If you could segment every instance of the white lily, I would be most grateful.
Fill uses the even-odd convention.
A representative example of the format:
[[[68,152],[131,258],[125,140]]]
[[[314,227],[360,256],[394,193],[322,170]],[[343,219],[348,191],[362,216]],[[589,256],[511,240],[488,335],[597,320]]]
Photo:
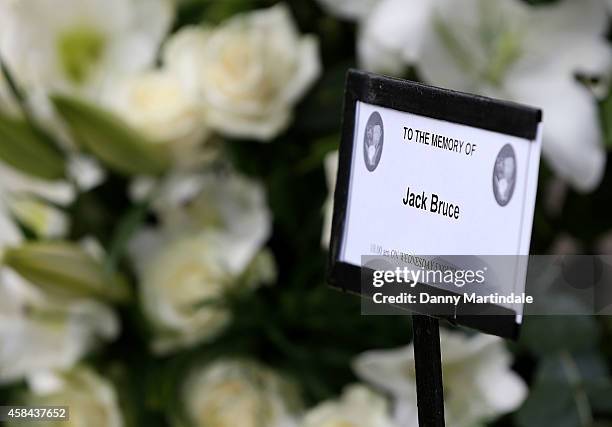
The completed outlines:
[[[407,65],[417,65],[425,81],[444,87],[503,98],[540,107],[544,109],[544,153],[556,173],[580,190],[587,191],[597,187],[606,164],[596,102],[591,92],[576,80],[576,74],[606,78],[612,68],[612,51],[605,38],[608,16],[604,0],[567,0],[535,7],[518,0],[505,0],[494,2],[479,0],[437,0],[429,2],[386,0],[373,13],[362,34],[361,46],[380,44],[381,55],[368,55],[365,48],[360,49],[361,61],[368,69],[398,73]],[[418,53],[409,56],[406,51]],[[415,23],[415,16],[422,18]]]
[[[169,0],[31,0],[29,1],[3,1],[0,6],[3,28],[0,52],[14,74],[26,88],[36,88],[45,91],[65,91],[96,96],[107,82],[119,75],[141,69],[151,64],[157,53],[159,45],[169,28],[173,14],[173,3]]]
[[[515,410],[525,399],[527,392],[526,386],[521,378],[511,370],[511,357],[502,340],[496,337],[480,334],[469,338],[461,333],[441,330],[441,340],[445,401],[445,412],[448,427],[469,427],[478,426],[502,414]],[[415,378],[413,344],[406,347],[388,350],[369,351],[357,357],[353,366],[358,376],[363,380],[393,395],[396,400],[395,417],[399,425],[417,425],[416,385]]]
[[[608,76],[612,63],[612,51],[605,39],[608,19],[605,6],[601,0],[562,1],[555,4],[534,8],[515,0],[508,0],[496,3],[498,7],[476,0],[462,0],[463,5],[451,4],[444,0],[436,11],[434,25],[437,30],[427,40],[425,50],[432,55],[423,56],[421,67],[424,77],[433,83],[510,99],[542,107],[544,111],[544,154],[557,173],[580,190],[591,190],[599,184],[605,165],[605,158],[596,102],[590,91],[575,80],[576,73],[600,76]],[[449,38],[453,38],[457,41],[448,43]],[[461,54],[464,60],[457,60]],[[468,18],[467,13],[476,18]]]
[[[0,271],[0,340],[3,344],[0,348],[0,384],[37,376],[51,371],[68,369],[101,341],[111,340],[118,335],[119,325],[114,313],[105,305],[93,300],[80,300],[60,301],[44,293],[4,266]]]
[[[363,20],[359,28],[357,47],[359,64],[363,69],[395,75],[401,75],[407,66],[412,65],[419,59],[422,53],[423,40],[427,33],[427,28],[430,24],[430,17],[435,0],[420,1],[416,0],[381,0]]]
[[[67,147],[73,147],[72,139],[64,124],[57,115],[47,95],[58,92],[84,97],[94,101],[103,100],[105,92],[114,87],[115,82],[127,74],[139,71],[151,65],[155,60],[160,44],[170,27],[174,13],[173,0],[35,0],[23,1],[5,0],[0,2],[0,55],[25,93],[27,106],[39,123]]]
[[[117,335],[119,326],[114,313],[107,306],[92,300],[81,300],[61,301],[43,292],[8,268],[1,265],[3,249],[9,246],[16,246],[25,240],[16,220],[41,237],[59,237],[66,232],[68,216],[45,201],[61,205],[69,204],[75,196],[74,187],[65,181],[50,182],[28,176],[0,162],[0,340],[3,344],[0,348],[0,383],[10,382],[58,369],[68,369],[101,340],[110,340]]]

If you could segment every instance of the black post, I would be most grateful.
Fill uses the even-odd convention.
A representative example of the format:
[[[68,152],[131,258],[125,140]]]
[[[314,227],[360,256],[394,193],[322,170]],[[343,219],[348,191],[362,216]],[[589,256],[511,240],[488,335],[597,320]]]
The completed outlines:
[[[439,328],[438,320],[432,317],[421,315],[413,315],[414,351],[417,392],[418,418],[420,427],[444,427],[444,407]]]

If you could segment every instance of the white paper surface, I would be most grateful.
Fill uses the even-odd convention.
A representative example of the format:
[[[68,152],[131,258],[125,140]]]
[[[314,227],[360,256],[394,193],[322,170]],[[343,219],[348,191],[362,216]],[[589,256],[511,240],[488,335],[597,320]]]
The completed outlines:
[[[541,144],[540,138],[534,141],[358,102],[356,108],[355,133],[346,221],[340,255],[341,261],[360,266],[362,255],[377,255],[381,249],[386,252],[395,251],[417,255],[528,255],[533,217]],[[441,200],[459,207],[458,218],[446,216],[431,212],[433,193]],[[518,268],[504,287],[523,292],[525,270]],[[412,193],[427,196],[426,209],[416,208],[406,204],[408,186]],[[450,138],[464,144],[454,144],[454,151],[433,145],[433,138]],[[417,130],[429,135],[429,145],[417,140]],[[376,111],[382,120],[382,132],[374,127],[380,126]],[[513,192],[506,190],[513,184]]]

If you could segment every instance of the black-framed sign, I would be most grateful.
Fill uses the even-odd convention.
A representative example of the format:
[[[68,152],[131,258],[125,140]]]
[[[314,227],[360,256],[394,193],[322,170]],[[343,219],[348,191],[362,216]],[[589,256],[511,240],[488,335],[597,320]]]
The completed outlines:
[[[412,311],[444,318],[489,333],[511,338],[517,336],[522,319],[527,256],[529,252],[541,148],[541,110],[526,106],[349,69],[347,77],[329,259],[328,280],[333,287],[372,298],[379,297],[381,288],[395,289],[389,293],[409,298],[398,285],[398,276],[390,276],[387,285],[373,284],[372,277],[378,273],[376,263],[391,259],[398,275],[409,265],[421,270],[441,265],[439,276],[426,277],[412,274],[408,293],[431,295],[430,299],[403,304]],[[482,272],[484,282],[459,287],[455,279],[446,289],[440,281],[447,272],[464,271],[465,259],[478,260],[471,275],[479,276],[476,266],[486,265]],[[475,294],[458,301],[457,295],[467,295],[477,285],[481,286]],[[495,278],[495,289],[487,288],[492,282]]]

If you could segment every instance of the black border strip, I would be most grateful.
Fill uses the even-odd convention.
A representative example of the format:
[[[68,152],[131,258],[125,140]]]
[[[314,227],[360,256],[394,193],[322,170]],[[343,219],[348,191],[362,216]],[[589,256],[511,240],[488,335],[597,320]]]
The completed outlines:
[[[328,264],[328,274],[327,279],[331,286],[349,292],[361,295],[361,268],[339,261],[346,219],[354,141],[356,102],[360,101],[379,106],[519,137],[532,141],[536,139],[539,124],[543,118],[541,110],[517,104],[430,86],[419,83],[387,77],[351,69],[347,72],[338,172],[334,200],[334,208]],[[457,316],[447,320],[492,334],[514,339],[518,338],[521,326],[515,322],[515,316],[512,312],[508,314],[477,316],[473,315]]]
[[[523,138],[532,141],[536,138],[538,125],[542,120],[542,110],[519,104],[427,85],[420,83],[373,74],[357,70],[351,69],[347,72],[346,91],[350,93],[352,98],[371,104],[420,115]]]

